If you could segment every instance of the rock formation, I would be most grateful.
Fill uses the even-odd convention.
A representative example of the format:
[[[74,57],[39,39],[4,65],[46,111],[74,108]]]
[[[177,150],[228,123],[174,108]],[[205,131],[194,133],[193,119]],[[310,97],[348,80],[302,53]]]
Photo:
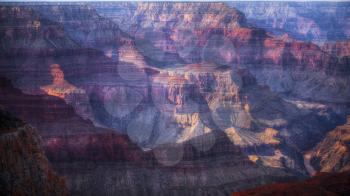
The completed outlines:
[[[170,194],[188,194],[193,193],[200,195],[199,187],[203,191],[209,194],[227,194],[233,191],[269,182],[294,180],[304,176],[290,169],[275,168],[252,162],[240,149],[231,142],[223,132],[213,131],[207,135],[203,134],[193,137],[189,140],[178,144],[166,143],[145,152],[141,151],[138,146],[130,142],[127,136],[118,134],[112,131],[96,127],[80,118],[75,117],[74,111],[61,100],[51,96],[23,95],[3,79],[1,90],[8,96],[0,102],[14,113],[29,121],[33,121],[32,116],[25,112],[29,111],[38,115],[45,115],[41,122],[36,122],[43,137],[43,147],[47,156],[60,175],[66,176],[71,194],[98,194],[106,195],[110,192],[118,192],[122,195],[133,195],[158,193],[163,195]],[[57,127],[61,122],[56,122],[57,115],[69,117],[69,127],[63,128]],[[31,100],[32,103],[46,100],[56,101],[52,103],[27,105],[21,107],[19,103],[27,103],[23,100]],[[216,182],[209,180],[214,174],[220,180]],[[56,105],[56,108],[45,108],[50,105]],[[223,189],[210,188],[222,185]],[[249,184],[245,181],[252,182],[255,179],[262,179]],[[50,109],[51,113],[44,113],[45,109]],[[161,186],[154,186],[161,182],[165,183]],[[85,182],[80,185],[81,179]],[[48,131],[42,129],[47,127]],[[181,170],[183,175],[179,176]],[[28,110],[29,105],[32,109]],[[63,110],[59,108],[67,108]]]
[[[316,171],[325,172],[337,172],[346,171],[350,170],[350,155],[349,151],[350,133],[350,117],[348,116],[347,122],[343,125],[337,127],[333,130],[328,133],[325,137],[309,154],[311,157],[311,164]]]
[[[258,27],[263,28],[273,33],[278,34],[288,33],[293,37],[300,40],[313,42],[321,45],[326,42],[333,41],[337,41],[349,39],[350,34],[349,29],[349,24],[347,23],[349,12],[348,8],[349,4],[348,2],[319,2],[315,3],[305,2],[229,2],[228,4],[242,11],[246,15],[248,23]]]
[[[331,42],[325,43],[322,48],[324,50],[331,54],[332,54],[340,58],[346,57],[350,56],[350,41],[346,40],[348,41],[343,41]]]
[[[137,40],[142,39],[146,35],[154,35],[148,39],[156,48],[177,54],[187,63],[198,63],[203,61],[215,64],[249,68],[260,84],[267,85],[274,91],[284,95],[292,96],[299,99],[309,99],[314,101],[343,103],[349,100],[349,90],[346,84],[349,83],[347,62],[321,50],[316,44],[299,41],[287,35],[275,36],[270,34],[263,29],[250,26],[245,19],[243,13],[234,8],[229,8],[223,3],[206,4],[196,3],[187,3],[184,10],[178,11],[182,3],[140,3],[129,5],[122,4],[115,13],[108,12],[109,9],[99,5],[94,5],[100,14],[118,23],[124,31],[135,37],[135,44],[138,45]],[[116,17],[112,14],[118,14],[122,9],[129,14],[121,14]],[[151,54],[147,54],[148,59],[157,59]],[[214,22],[209,25],[205,22],[209,18]],[[210,17],[212,13],[216,13],[216,17]],[[190,19],[181,16],[188,14]],[[154,9],[159,15],[154,15]],[[224,10],[218,14],[218,10]],[[154,17],[168,16],[163,18]],[[201,14],[207,12],[211,14]],[[142,46],[137,47],[142,50]]]
[[[68,190],[66,186],[64,178],[58,176],[52,169],[51,165],[45,157],[41,144],[41,139],[36,129],[18,119],[13,117],[7,112],[5,112],[2,107],[0,111],[1,130],[0,137],[1,161],[0,166],[1,177],[0,178],[0,187],[2,195],[54,195],[61,196],[68,195]]]

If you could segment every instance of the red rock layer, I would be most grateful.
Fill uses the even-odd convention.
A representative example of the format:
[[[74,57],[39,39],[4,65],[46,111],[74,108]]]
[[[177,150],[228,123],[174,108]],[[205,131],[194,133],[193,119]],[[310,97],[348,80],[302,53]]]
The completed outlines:
[[[322,49],[333,55],[340,57],[350,56],[350,41],[346,40],[348,41],[341,41],[330,43],[325,43]]]
[[[66,161],[127,161],[142,162],[144,157],[142,152],[137,145],[130,142],[127,136],[114,133],[110,132],[108,133],[98,133],[92,134],[84,133],[67,136],[59,136],[44,138],[45,142],[44,147],[47,155],[50,160],[55,162]]]
[[[304,196],[316,196],[325,195],[329,196],[334,195],[350,195],[350,172],[345,172],[343,173],[332,174],[326,173],[322,173],[312,178],[305,181],[300,182],[288,183],[284,183],[272,184],[259,187],[241,192],[237,192],[232,194],[234,196],[260,196],[264,195],[285,196],[293,196],[297,195]]]

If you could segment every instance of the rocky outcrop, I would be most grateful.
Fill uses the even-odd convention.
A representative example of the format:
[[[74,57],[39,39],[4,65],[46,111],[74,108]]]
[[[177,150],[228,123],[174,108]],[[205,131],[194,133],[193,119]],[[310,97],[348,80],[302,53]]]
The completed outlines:
[[[350,170],[350,153],[349,149],[350,139],[350,117],[349,115],[346,124],[337,127],[333,130],[329,132],[326,136],[309,154],[311,158],[311,164],[316,171],[325,172],[339,172],[346,171]]]
[[[53,171],[51,166],[45,156],[41,145],[41,141],[40,137],[35,129],[29,125],[13,117],[2,109],[1,108],[0,113],[1,128],[0,139],[1,156],[0,169],[1,173],[0,178],[0,186],[2,194],[7,195],[55,195],[59,196],[68,195],[68,191],[64,179],[60,177]]]

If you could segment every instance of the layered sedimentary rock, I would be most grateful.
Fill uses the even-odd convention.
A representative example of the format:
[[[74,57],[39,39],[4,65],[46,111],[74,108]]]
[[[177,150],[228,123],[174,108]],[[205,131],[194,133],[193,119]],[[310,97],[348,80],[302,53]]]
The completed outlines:
[[[100,14],[109,18],[118,23],[122,29],[135,37],[135,45],[142,50],[145,41],[152,43],[154,47],[166,52],[178,54],[184,62],[189,63],[200,62],[203,56],[202,48],[207,48],[206,52],[214,45],[220,44],[216,39],[220,39],[220,35],[211,37],[213,31],[225,29],[231,29],[245,25],[245,19],[243,14],[236,9],[230,8],[221,3],[180,3],[176,4],[172,3],[141,3],[133,4],[129,3],[126,7],[123,3],[120,8],[114,13],[108,12],[108,8],[103,7],[103,5],[94,5]],[[158,60],[161,58],[168,58],[165,54],[160,54],[144,53],[145,56],[151,59]],[[225,52],[231,53],[232,46],[229,44],[226,46],[222,46],[220,50],[229,49]],[[113,14],[118,14],[119,9],[121,11],[125,10],[128,14],[119,15],[115,18]],[[220,59],[223,61],[231,61],[228,55],[226,58]],[[210,43],[206,43],[209,39],[214,40]],[[162,66],[170,66],[165,63]],[[181,60],[176,63],[181,63]]]
[[[85,48],[97,48],[104,52],[108,52],[110,51],[112,55],[115,55],[115,50],[126,42],[130,41],[127,34],[123,33],[119,28],[118,25],[108,20],[106,20],[100,17],[93,8],[85,4],[80,3],[74,4],[67,4],[62,4],[64,5],[56,4],[46,4],[48,5],[42,4],[31,6],[29,7],[37,12],[38,12],[49,20],[57,22],[65,28],[66,32],[70,37],[73,40],[81,46]]]
[[[139,31],[158,33],[159,29],[167,28],[175,31],[168,35],[158,39],[173,39],[174,43],[180,43],[186,48],[191,45],[178,38],[177,29],[184,28],[188,34],[196,38],[196,50],[204,54],[191,55],[204,62],[175,68],[157,69],[157,65],[148,60],[151,56],[144,56],[137,44],[138,36],[133,40],[124,35],[116,25],[105,19],[98,17],[90,6],[70,5],[23,8],[23,13],[30,12],[29,16],[36,19],[36,10],[56,22],[58,30],[62,26],[69,32],[65,34],[65,39],[77,42],[84,47],[94,47],[98,49],[106,43],[99,38],[104,37],[110,41],[117,39],[114,50],[118,50],[118,63],[108,54],[93,50],[86,50],[78,46],[70,50],[65,49],[46,52],[39,59],[47,59],[41,70],[46,79],[45,83],[41,80],[33,85],[34,92],[42,90],[47,93],[63,98],[72,105],[80,116],[92,120],[95,124],[114,128],[129,135],[131,139],[144,148],[154,147],[165,142],[183,142],[197,135],[220,129],[236,137],[236,143],[259,145],[264,143],[261,138],[267,138],[262,131],[273,129],[286,129],[284,135],[291,134],[292,141],[301,144],[308,138],[314,138],[315,133],[307,137],[301,133],[300,125],[289,124],[301,115],[311,115],[310,122],[315,122],[317,118],[313,110],[297,108],[287,101],[277,98],[268,90],[255,84],[253,76],[243,77],[230,69],[240,70],[235,63],[243,64],[254,63],[253,68],[247,66],[260,82],[269,84],[274,91],[284,91],[294,85],[298,97],[313,97],[330,100],[329,97],[319,96],[314,92],[340,97],[345,100],[348,92],[343,89],[341,94],[329,93],[330,89],[335,90],[340,89],[340,84],[336,88],[324,87],[307,92],[308,86],[314,84],[306,80],[306,86],[294,84],[287,79],[281,78],[283,85],[271,80],[275,74],[290,73],[285,67],[289,67],[297,73],[296,77],[305,69],[309,71],[321,70],[320,80],[327,76],[324,65],[330,62],[331,56],[321,51],[314,45],[295,41],[285,37],[270,37],[261,29],[250,28],[246,25],[244,17],[240,12],[223,4],[185,4],[148,3],[136,5],[137,10],[132,17]],[[101,29],[93,26],[98,24],[102,25],[104,30],[116,32],[107,36],[91,36],[92,45],[81,37],[86,32],[96,35]],[[167,16],[153,28],[146,28],[152,18],[152,10],[158,10],[159,15]],[[18,64],[32,70],[33,75],[26,73],[25,78],[38,79],[43,77],[34,77],[39,70],[31,65],[39,62],[30,59],[28,65]],[[270,68],[262,66],[266,73],[260,74],[262,70],[257,66],[258,62],[270,63],[277,71],[271,73]],[[189,14],[184,19],[181,14],[166,15],[169,12],[179,10],[186,7],[183,14]],[[292,116],[284,116],[283,111],[272,115],[279,106]],[[152,42],[153,46],[166,52],[164,47]],[[15,80],[8,70],[4,70],[4,74]],[[74,15],[71,10],[78,10],[82,14]],[[206,20],[214,20],[213,24],[207,24]],[[275,141],[275,131],[270,141]],[[182,49],[168,52],[179,53]],[[21,69],[15,66],[14,73]],[[29,89],[19,84],[24,91]],[[244,82],[250,85],[242,88]],[[327,118],[328,113],[319,118]],[[81,29],[73,31],[78,25]],[[186,61],[194,60],[181,57]],[[320,110],[325,110],[329,106],[325,106]],[[144,128],[142,133],[136,130]],[[318,139],[322,134],[316,133]],[[258,97],[264,97],[262,102]],[[37,39],[44,39],[40,35]],[[38,53],[32,52],[31,56]],[[227,113],[226,118],[222,113]],[[261,51],[256,49],[263,47]],[[304,85],[304,79],[300,82]],[[338,101],[332,97],[332,101]]]
[[[350,41],[346,40],[348,41],[343,41],[331,42],[325,43],[322,48],[324,50],[331,54],[332,54],[340,58],[346,57],[350,56]]]
[[[288,33],[295,38],[305,41],[311,41],[315,43],[322,44],[329,41],[336,41],[349,39],[350,36],[348,20],[349,12],[348,8],[350,3],[346,2],[297,2],[229,2],[228,4],[242,11],[246,15],[248,23],[266,29],[271,32],[278,34]]]
[[[44,19],[40,14],[36,12],[31,9],[21,6],[10,6],[3,5],[1,8],[1,26],[6,28],[1,29],[1,40],[2,44],[1,47],[2,51],[10,49],[18,49],[25,48],[40,49],[69,48],[75,48],[77,45],[73,42],[65,37],[64,29],[60,27],[57,23]]]
[[[0,104],[14,115],[18,116],[38,128],[39,132],[43,139],[43,147],[49,159],[55,161],[82,160],[89,159],[104,160],[109,159],[115,161],[136,160],[141,157],[142,152],[136,145],[131,142],[127,136],[121,135],[116,131],[104,128],[95,127],[91,121],[85,120],[75,113],[73,108],[62,100],[53,96],[45,95],[28,95],[24,94],[19,90],[14,88],[7,79],[1,78],[0,87],[0,91],[2,95],[0,98]]]
[[[163,195],[170,194],[194,194],[201,195],[201,190],[209,194],[227,194],[233,191],[254,185],[276,181],[287,181],[296,179],[302,176],[294,171],[277,168],[272,168],[250,161],[247,156],[241,153],[240,148],[234,145],[223,132],[214,131],[210,133],[194,137],[185,143],[173,144],[163,144],[150,151],[143,152],[135,145],[129,142],[128,137],[95,127],[89,122],[84,126],[77,126],[85,123],[70,118],[70,127],[60,129],[55,126],[57,120],[46,122],[56,115],[69,116],[69,111],[74,112],[68,105],[65,114],[58,107],[50,109],[51,113],[45,113],[39,108],[39,104],[29,105],[32,109],[22,107],[17,103],[27,103],[23,100],[34,100],[50,99],[57,100],[53,104],[47,103],[41,105],[45,108],[50,105],[65,106],[64,101],[48,96],[23,95],[17,90],[10,91],[11,87],[9,83],[2,82],[2,89],[7,98],[1,101],[8,109],[31,122],[32,120],[24,111],[47,116],[38,125],[40,129],[45,125],[52,135],[47,135],[46,131],[40,131],[44,136],[43,147],[48,158],[52,161],[55,168],[61,175],[66,176],[71,193],[83,195],[88,194],[100,194],[105,195],[116,192],[126,195],[153,194],[158,193]],[[215,182],[210,180],[214,174],[219,180]],[[74,133],[74,128],[80,131]],[[224,187],[218,191],[217,187]],[[156,186],[161,182],[162,186]],[[63,133],[58,130],[65,130]],[[181,176],[178,171],[182,171]],[[4,91],[5,87],[9,90]],[[143,183],[145,181],[150,183]]]
[[[300,182],[288,183],[280,183],[269,185],[259,187],[240,192],[236,192],[231,195],[235,196],[243,196],[266,195],[285,195],[283,196],[301,195],[346,195],[350,193],[350,190],[348,185],[350,182],[350,172],[341,172],[343,173],[333,174],[321,173],[314,177],[305,181]]]
[[[120,195],[175,195],[179,194],[186,195],[201,195],[205,194],[214,195],[227,195],[234,191],[274,181],[290,181],[300,178],[293,171],[267,167],[251,161],[220,132],[215,135],[217,141],[211,149],[206,151],[201,146],[206,139],[205,135],[181,144],[165,144],[148,152],[149,159],[141,164],[136,162],[113,162],[109,161],[103,162],[95,162],[89,161],[69,163],[70,162],[57,162],[55,165],[58,171],[68,177],[71,192],[78,195],[95,194],[106,195],[117,192]]]
[[[16,87],[27,93],[36,94],[51,94],[65,99],[65,101],[73,106],[79,115],[86,119],[91,119],[91,112],[88,104],[88,98],[82,89],[76,87],[75,83],[70,82],[74,78],[73,82],[78,82],[101,72],[113,72],[114,60],[106,58],[102,52],[80,46],[63,31],[63,26],[44,18],[30,7],[20,6],[2,6],[3,13],[4,27],[2,30],[2,49],[1,60],[2,64],[1,75],[10,78]],[[41,25],[34,29],[29,24],[35,23],[35,21]],[[8,34],[7,31],[10,31],[16,39],[7,38]],[[44,43],[37,47],[37,43]],[[8,23],[12,25],[5,25]]]
[[[325,172],[335,172],[348,171],[350,168],[350,156],[349,152],[350,132],[350,118],[349,115],[346,124],[337,127],[333,130],[329,132],[321,142],[309,153],[310,159],[311,164],[316,171]]]
[[[238,67],[248,67],[259,83],[267,85],[274,91],[301,99],[310,99],[315,101],[343,103],[349,101],[348,76],[348,67],[345,62],[323,51],[315,44],[298,41],[286,35],[272,36],[262,29],[252,27],[247,24],[242,13],[234,8],[229,8],[224,3],[210,4],[190,3],[186,4],[166,3],[137,3],[128,5],[122,4],[115,13],[119,17],[116,17],[103,6],[94,5],[99,13],[126,28],[122,30],[134,35],[137,44],[137,40],[149,35],[155,34],[157,36],[150,36],[151,43],[157,48],[178,54],[187,63],[209,62],[221,65],[234,65]],[[204,21],[209,20],[214,21],[209,25]],[[181,11],[177,11],[180,6],[186,7]],[[148,58],[157,58],[149,53]],[[117,14],[124,10],[128,14]],[[224,10],[219,15],[218,10]],[[136,28],[129,28],[128,24]],[[215,18],[211,16],[215,13]],[[155,10],[158,14],[154,15]]]
[[[80,116],[76,115],[72,107],[68,105],[61,99],[56,97],[45,95],[28,95],[24,94],[19,90],[13,87],[10,81],[1,77],[1,92],[2,96],[0,97],[1,103],[5,108],[13,114],[25,120],[30,123],[34,126],[38,128],[42,136],[49,135],[59,135],[72,134],[82,132],[88,132],[92,131],[91,129],[92,123],[88,121],[82,119]]]
[[[1,131],[0,136],[1,158],[0,168],[1,172],[0,183],[1,193],[4,195],[55,195],[59,196],[68,195],[68,191],[64,179],[60,177],[53,171],[51,166],[44,154],[44,152],[41,146],[41,139],[36,129],[18,119],[13,117],[7,112],[5,112],[2,107],[0,110]]]

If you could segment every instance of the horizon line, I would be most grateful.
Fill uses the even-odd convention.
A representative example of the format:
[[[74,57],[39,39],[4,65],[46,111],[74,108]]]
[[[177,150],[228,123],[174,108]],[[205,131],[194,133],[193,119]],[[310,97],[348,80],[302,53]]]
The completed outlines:
[[[282,2],[280,3],[287,2],[306,2],[304,3],[311,2],[349,2],[350,4],[350,0],[125,0],[75,0],[24,0],[0,0],[0,3],[13,2],[23,3],[32,2],[41,2],[45,3],[54,2],[101,2]]]

